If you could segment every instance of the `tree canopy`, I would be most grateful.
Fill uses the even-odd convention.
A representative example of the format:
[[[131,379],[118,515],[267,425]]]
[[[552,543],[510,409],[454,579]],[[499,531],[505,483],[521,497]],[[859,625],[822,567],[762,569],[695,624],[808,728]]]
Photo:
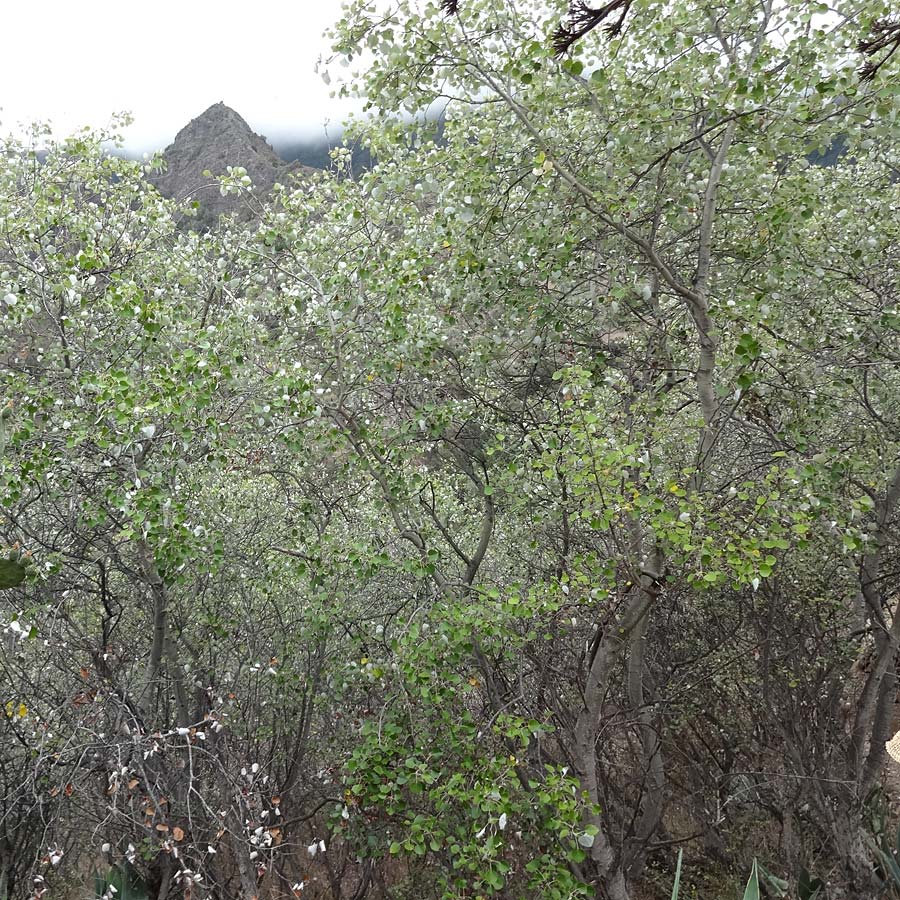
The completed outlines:
[[[804,897],[870,896],[893,884],[896,780],[883,748],[896,729],[900,585],[900,307],[900,86],[895,58],[861,74],[858,41],[883,29],[891,11],[883,2],[644,0],[594,7],[522,0],[349,2],[333,33],[338,92],[363,94],[373,115],[349,130],[378,162],[350,178],[348,149],[333,152],[333,170],[280,186],[262,206],[237,167],[220,180],[254,209],[201,235],[178,226],[188,209],[159,195],[145,177],[153,166],[108,155],[100,133],[6,142],[0,160],[0,306],[5,394],[0,430],[0,620],[6,636],[0,656],[0,897],[83,896],[88,871],[102,897],[557,898],[669,897],[679,847],[700,897],[732,896],[761,861],[770,889]],[[416,117],[443,108],[439,134]]]

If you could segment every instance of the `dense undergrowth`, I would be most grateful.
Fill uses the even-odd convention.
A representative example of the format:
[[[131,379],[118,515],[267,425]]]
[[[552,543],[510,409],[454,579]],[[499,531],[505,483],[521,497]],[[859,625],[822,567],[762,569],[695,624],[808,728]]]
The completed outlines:
[[[895,730],[900,478],[898,84],[895,61],[861,81],[856,45],[889,12],[878,2],[629,3],[620,34],[591,30],[557,60],[550,41],[565,5],[469,0],[438,5],[401,1],[384,17],[353,1],[335,32],[336,53],[368,63],[354,83],[387,118],[350,131],[380,162],[358,178],[346,177],[347,153],[335,151],[333,171],[280,188],[260,207],[236,168],[220,184],[254,204],[253,212],[201,235],[178,226],[191,209],[160,198],[140,164],[104,154],[101,134],[6,143],[0,162],[0,325],[4,334],[0,538],[11,555],[1,568],[0,897],[255,898],[611,898],[739,896],[759,880],[758,896],[876,897],[900,884],[885,743]],[[410,140],[401,115],[450,97],[440,141]],[[810,162],[840,136],[842,154],[828,167]]]

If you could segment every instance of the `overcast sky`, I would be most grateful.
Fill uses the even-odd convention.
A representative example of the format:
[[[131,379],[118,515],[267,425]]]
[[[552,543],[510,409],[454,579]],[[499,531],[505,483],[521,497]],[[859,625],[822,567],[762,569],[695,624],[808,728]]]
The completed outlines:
[[[314,70],[317,59],[329,49],[322,33],[340,16],[340,0],[258,0],[241,4],[206,0],[153,0],[145,4],[116,0],[11,0],[3,5],[4,46],[2,87],[0,91],[0,132],[16,131],[18,123],[50,119],[57,131],[66,133],[84,125],[104,126],[114,112],[128,110],[136,120],[126,134],[128,150],[137,153],[165,147],[183,125],[220,99],[240,113],[255,130],[273,139],[323,133],[326,120],[332,132],[353,107],[328,97],[331,90]]]

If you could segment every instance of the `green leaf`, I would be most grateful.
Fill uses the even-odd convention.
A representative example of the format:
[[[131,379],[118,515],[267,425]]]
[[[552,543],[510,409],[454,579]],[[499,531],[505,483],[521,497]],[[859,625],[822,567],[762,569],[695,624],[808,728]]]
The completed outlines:
[[[769,889],[776,897],[781,898],[786,896],[790,886],[788,881],[780,878],[771,873],[761,864],[757,863],[757,867],[759,874],[767,885]]]
[[[0,589],[6,589],[14,587],[22,582],[26,576],[26,567],[17,560],[12,560],[4,559],[0,561]]]
[[[680,884],[683,856],[683,849],[679,849],[676,866],[675,877],[672,890],[671,900],[678,900],[680,889]]]
[[[754,859],[749,879],[744,892],[743,900],[760,900],[760,894],[758,868],[756,859]]]
[[[798,881],[798,894],[799,900],[822,900],[825,888],[825,884],[820,878],[812,877],[805,867],[800,870]]]

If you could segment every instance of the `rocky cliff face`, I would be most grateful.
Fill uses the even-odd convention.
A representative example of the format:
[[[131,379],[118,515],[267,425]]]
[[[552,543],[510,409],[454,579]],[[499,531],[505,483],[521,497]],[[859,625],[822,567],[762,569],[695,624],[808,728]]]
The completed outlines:
[[[181,200],[188,199],[200,203],[197,217],[190,226],[202,230],[215,225],[220,214],[238,211],[246,206],[246,200],[236,195],[222,196],[216,183],[202,172],[209,171],[214,176],[225,174],[228,166],[245,168],[254,185],[254,191],[259,197],[268,194],[275,182],[289,183],[291,176],[315,171],[296,162],[288,163],[281,159],[263,137],[255,133],[241,116],[220,101],[209,108],[179,131],[174,141],[163,153],[167,166],[166,171],[152,176],[151,180],[163,196]]]

